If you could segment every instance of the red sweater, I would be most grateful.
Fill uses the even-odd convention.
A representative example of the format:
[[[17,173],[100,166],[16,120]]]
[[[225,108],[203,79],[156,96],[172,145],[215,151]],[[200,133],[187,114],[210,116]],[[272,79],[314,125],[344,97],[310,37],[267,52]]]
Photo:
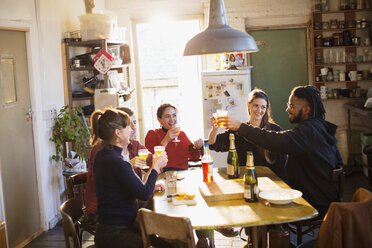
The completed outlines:
[[[168,162],[166,168],[178,168],[184,170],[188,170],[188,159],[196,159],[200,158],[200,151],[193,149],[193,145],[186,135],[182,130],[177,138],[181,141],[176,143],[177,142],[170,141],[165,148],[168,158]],[[166,132],[161,128],[153,130],[149,130],[145,138],[145,145],[148,150],[152,153],[154,153],[154,147],[159,146],[161,142],[166,135]]]
[[[96,214],[97,206],[97,202],[96,191],[94,182],[93,169],[93,165],[94,159],[98,151],[102,150],[102,145],[98,144],[92,148],[90,155],[88,166],[88,171],[86,188],[85,197],[86,212],[89,216],[93,216]],[[138,156],[138,150],[147,148],[141,144],[136,140],[131,140],[128,146],[129,158],[131,159]],[[152,154],[149,154],[146,163],[150,168],[152,165]],[[134,169],[137,175],[142,179],[142,173],[140,168],[134,168]]]

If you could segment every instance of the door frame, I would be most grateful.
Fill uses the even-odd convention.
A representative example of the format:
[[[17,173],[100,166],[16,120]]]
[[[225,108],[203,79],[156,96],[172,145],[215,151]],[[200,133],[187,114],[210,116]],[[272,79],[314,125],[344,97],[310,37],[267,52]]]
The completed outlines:
[[[40,223],[41,225],[38,232],[37,232],[30,237],[30,240],[26,240],[25,244],[27,243],[35,237],[40,235],[43,231],[49,229],[46,222],[44,198],[42,183],[41,163],[45,163],[45,155],[42,151],[45,144],[44,137],[45,136],[42,117],[42,90],[41,83],[35,83],[42,81],[41,76],[41,71],[42,67],[40,64],[39,33],[37,31],[37,24],[35,23],[19,22],[0,20],[0,30],[17,31],[25,32],[26,50],[27,55],[28,77],[29,82],[30,102],[31,108],[33,112],[32,121],[32,125],[36,173],[36,177],[38,194]],[[49,165],[49,161],[47,161]]]
[[[310,85],[314,85],[312,74],[313,69],[314,65],[312,55],[311,47],[310,45],[312,41],[311,40],[312,33],[311,29],[312,21],[310,20],[309,22],[301,24],[279,25],[258,26],[250,27],[245,26],[245,30],[248,34],[250,30],[251,31],[262,31],[275,30],[296,29],[301,29],[305,28],[306,30],[307,44],[307,54],[308,76],[308,84]],[[252,65],[251,56],[249,56],[249,65]]]

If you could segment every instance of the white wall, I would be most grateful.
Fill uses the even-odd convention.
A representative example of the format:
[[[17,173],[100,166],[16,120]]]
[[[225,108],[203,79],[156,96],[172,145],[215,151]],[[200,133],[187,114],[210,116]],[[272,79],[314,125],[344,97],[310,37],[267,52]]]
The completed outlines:
[[[63,32],[77,30],[79,27],[78,16],[85,13],[84,0],[54,0],[56,1],[42,0],[26,1],[22,0],[0,0],[0,26],[7,27],[21,27],[30,28],[29,41],[29,46],[30,73],[31,77],[30,81],[31,103],[34,113],[33,119],[35,148],[41,216],[42,229],[46,230],[53,226],[58,220],[59,216],[60,196],[64,189],[60,166],[56,166],[50,159],[50,155],[54,153],[54,144],[49,142],[50,132],[47,127],[46,122],[43,118],[43,111],[52,108],[60,109],[64,104],[62,67],[61,52],[61,41]],[[96,6],[95,11],[103,10],[104,6],[104,0],[96,1]]]

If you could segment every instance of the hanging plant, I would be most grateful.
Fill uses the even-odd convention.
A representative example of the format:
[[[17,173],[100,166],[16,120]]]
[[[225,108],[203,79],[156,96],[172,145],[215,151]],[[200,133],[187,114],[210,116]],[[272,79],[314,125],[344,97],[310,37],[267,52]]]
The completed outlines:
[[[66,142],[72,142],[73,145],[72,150],[75,151],[80,158],[86,161],[87,159],[84,152],[85,148],[90,147],[89,143],[90,135],[89,130],[83,118],[83,112],[80,106],[75,108],[67,106],[62,107],[60,111],[55,120],[55,125],[54,123],[52,138],[50,138],[50,141],[54,142],[56,147],[56,154],[52,156],[52,159],[56,161],[56,162],[64,160],[63,153],[63,144]]]

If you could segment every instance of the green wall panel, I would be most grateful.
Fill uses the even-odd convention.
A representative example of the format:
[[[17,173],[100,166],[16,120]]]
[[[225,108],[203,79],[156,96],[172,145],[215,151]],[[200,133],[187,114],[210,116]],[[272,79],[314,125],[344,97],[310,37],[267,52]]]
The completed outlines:
[[[307,85],[308,81],[306,29],[286,29],[282,30],[274,30],[252,31],[249,33],[258,41],[265,41],[266,45],[259,45],[259,53],[252,53],[252,63],[253,67],[252,74],[252,86],[263,89],[268,94],[272,108],[272,114],[275,121],[284,129],[288,129],[294,127],[289,122],[288,115],[285,111],[287,102],[291,91],[295,86],[302,85]]]

